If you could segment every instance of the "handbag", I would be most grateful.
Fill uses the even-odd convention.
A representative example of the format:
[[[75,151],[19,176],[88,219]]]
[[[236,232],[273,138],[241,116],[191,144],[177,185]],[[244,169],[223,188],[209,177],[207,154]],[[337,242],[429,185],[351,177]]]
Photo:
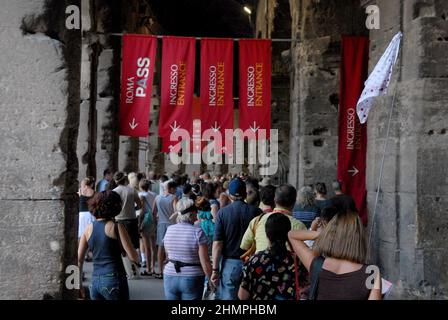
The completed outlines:
[[[244,262],[245,262],[255,253],[256,249],[256,243],[255,239],[256,231],[260,221],[264,214],[264,213],[259,216],[254,224],[254,225],[252,230],[254,235],[254,239],[250,247],[244,254],[240,256],[240,259]]]

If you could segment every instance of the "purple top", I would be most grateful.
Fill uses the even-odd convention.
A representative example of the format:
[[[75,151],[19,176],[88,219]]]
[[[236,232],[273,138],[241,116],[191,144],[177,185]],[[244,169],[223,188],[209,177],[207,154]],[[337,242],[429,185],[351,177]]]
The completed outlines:
[[[182,222],[177,224],[169,226],[166,232],[163,242],[165,248],[168,254],[168,259],[187,263],[200,264],[199,252],[199,245],[207,245],[207,238],[202,229],[186,222]],[[181,276],[200,276],[205,275],[201,266],[190,266],[182,267],[180,273],[176,273],[173,263],[168,262],[164,269],[164,275]]]

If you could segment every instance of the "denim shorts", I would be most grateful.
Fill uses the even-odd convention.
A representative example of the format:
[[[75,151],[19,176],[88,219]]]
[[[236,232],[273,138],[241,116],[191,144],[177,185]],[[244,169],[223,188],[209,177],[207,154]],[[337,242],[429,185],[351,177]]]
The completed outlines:
[[[166,300],[201,300],[203,295],[204,287],[204,276],[180,276],[164,275],[164,288],[165,296]]]
[[[111,273],[113,274],[97,275],[93,275],[91,284],[89,288],[90,290],[90,296],[92,300],[129,300],[129,291],[127,279],[125,274]]]

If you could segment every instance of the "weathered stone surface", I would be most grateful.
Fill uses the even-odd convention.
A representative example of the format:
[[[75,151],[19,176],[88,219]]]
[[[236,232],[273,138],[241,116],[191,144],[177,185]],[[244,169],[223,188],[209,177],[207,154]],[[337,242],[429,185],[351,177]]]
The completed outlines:
[[[88,175],[88,165],[89,139],[90,133],[89,129],[90,107],[90,101],[85,99],[80,105],[80,113],[79,126],[77,148],[77,154],[79,166],[79,175],[78,180],[80,181]]]
[[[114,100],[113,98],[103,98],[97,100],[96,104],[97,112],[97,141],[95,158],[97,174],[97,181],[102,178],[104,170],[108,168],[114,169],[114,154],[116,151],[114,148],[114,136],[116,133],[116,127],[115,120],[113,116]]]
[[[448,43],[445,39],[448,29],[448,23],[443,16],[448,11],[448,4],[444,1],[415,1],[401,2],[383,1],[378,1],[382,14],[382,30],[371,31],[371,66],[374,66],[395,33],[399,30],[403,30],[402,52],[388,96],[377,100],[369,118],[368,133],[368,167],[367,180],[369,212],[373,213],[378,178],[392,97],[397,87],[397,98],[392,116],[391,133],[384,166],[384,177],[381,187],[380,201],[377,211],[373,250],[377,252],[377,259],[386,277],[395,284],[394,297],[406,298],[443,299],[447,297],[448,282],[445,273],[448,252],[445,235],[447,220],[448,177],[447,167],[442,165],[448,161],[448,140],[446,135],[447,119],[446,113],[447,95],[447,57]]]
[[[73,297],[72,293],[65,290],[63,284],[65,265],[76,263],[76,252],[77,186],[76,180],[78,167],[76,159],[76,144],[79,121],[79,70],[81,40],[79,31],[68,31],[65,27],[65,13],[66,1],[21,0],[17,1],[1,0],[0,52],[0,108],[2,115],[0,119],[0,146],[3,151],[0,156],[1,163],[0,212],[2,236],[0,242],[0,282],[2,286],[0,299],[32,299]],[[79,5],[77,0],[69,4]]]
[[[65,204],[61,201],[22,201],[0,200],[0,206],[2,213],[0,228],[2,235],[0,243],[0,249],[2,253],[0,259],[0,282],[2,286],[0,293],[0,299],[43,299],[45,294],[55,297],[61,297],[60,287],[62,278],[63,268],[61,257],[64,246],[64,220],[63,213]]]
[[[112,83],[111,75],[113,75],[113,62],[114,54],[113,49],[107,49],[103,50],[99,56],[98,62],[97,81],[97,92],[100,97],[112,96],[113,94],[112,90],[113,86],[113,81]]]

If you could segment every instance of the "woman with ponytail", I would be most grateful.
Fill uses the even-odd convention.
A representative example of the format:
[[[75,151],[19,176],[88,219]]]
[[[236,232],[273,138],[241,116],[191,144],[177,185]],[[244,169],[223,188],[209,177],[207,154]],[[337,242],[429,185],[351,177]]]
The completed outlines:
[[[295,293],[295,281],[294,258],[291,252],[289,252],[286,246],[288,239],[288,233],[291,229],[291,223],[289,218],[283,214],[271,214],[267,220],[265,225],[266,235],[269,241],[269,247],[265,250],[257,252],[243,265],[242,280],[238,294],[239,300],[293,300],[296,298]]]

